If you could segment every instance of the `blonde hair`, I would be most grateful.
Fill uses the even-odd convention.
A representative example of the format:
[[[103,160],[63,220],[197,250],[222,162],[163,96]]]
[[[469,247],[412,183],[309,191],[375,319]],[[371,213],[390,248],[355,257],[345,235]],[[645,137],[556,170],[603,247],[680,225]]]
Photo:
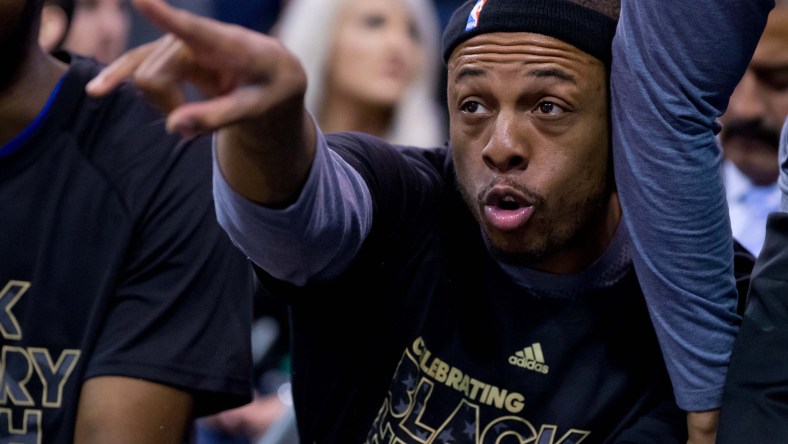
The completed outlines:
[[[395,110],[390,130],[386,139],[392,143],[425,147],[442,145],[445,141],[444,112],[438,103],[437,87],[440,83],[438,70],[441,66],[439,55],[440,23],[431,0],[403,0],[409,6],[419,31],[424,57],[423,69],[415,78]],[[333,45],[332,37],[338,23],[345,0],[291,0],[271,33],[280,39],[286,47],[298,57],[304,68],[309,82],[305,99],[307,108],[314,116],[318,115],[326,85],[324,73]]]

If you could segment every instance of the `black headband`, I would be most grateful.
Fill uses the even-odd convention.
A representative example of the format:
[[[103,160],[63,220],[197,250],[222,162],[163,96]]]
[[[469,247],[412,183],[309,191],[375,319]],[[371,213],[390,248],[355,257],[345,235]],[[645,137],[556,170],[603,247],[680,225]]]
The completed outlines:
[[[443,58],[446,63],[454,49],[463,42],[477,35],[496,32],[531,32],[553,37],[570,44],[602,61],[608,67],[610,62],[612,41],[618,21],[599,12],[567,0],[468,0],[452,13],[443,35]]]

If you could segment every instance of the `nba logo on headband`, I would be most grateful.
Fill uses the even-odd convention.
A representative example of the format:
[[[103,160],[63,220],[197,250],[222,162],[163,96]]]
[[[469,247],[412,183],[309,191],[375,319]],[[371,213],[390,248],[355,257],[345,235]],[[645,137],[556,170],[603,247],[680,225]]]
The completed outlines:
[[[469,31],[477,27],[478,25],[479,18],[481,11],[486,3],[487,0],[477,0],[476,4],[475,4],[470,13],[466,24],[465,31]]]

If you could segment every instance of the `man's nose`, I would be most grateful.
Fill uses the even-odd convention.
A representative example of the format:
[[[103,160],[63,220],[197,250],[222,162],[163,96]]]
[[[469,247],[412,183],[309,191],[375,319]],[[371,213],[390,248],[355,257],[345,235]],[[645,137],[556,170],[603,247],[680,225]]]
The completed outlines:
[[[516,115],[509,113],[501,113],[497,119],[492,130],[492,134],[482,152],[483,160],[488,167],[499,173],[506,173],[515,170],[524,170],[528,167],[529,151],[526,139],[518,136],[518,123]]]
[[[742,79],[736,87],[730,98],[728,107],[725,114],[732,119],[741,120],[756,120],[765,118],[766,108],[766,102],[763,96],[764,92],[758,81],[757,76],[748,70],[744,75]]]

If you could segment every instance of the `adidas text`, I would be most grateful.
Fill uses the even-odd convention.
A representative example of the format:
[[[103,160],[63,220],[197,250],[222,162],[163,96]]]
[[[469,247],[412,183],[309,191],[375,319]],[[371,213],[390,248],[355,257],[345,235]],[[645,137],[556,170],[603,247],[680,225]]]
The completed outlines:
[[[549,370],[549,366],[545,364],[539,363],[534,360],[530,360],[514,356],[510,356],[509,361],[510,364],[545,374],[547,374]]]

